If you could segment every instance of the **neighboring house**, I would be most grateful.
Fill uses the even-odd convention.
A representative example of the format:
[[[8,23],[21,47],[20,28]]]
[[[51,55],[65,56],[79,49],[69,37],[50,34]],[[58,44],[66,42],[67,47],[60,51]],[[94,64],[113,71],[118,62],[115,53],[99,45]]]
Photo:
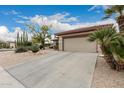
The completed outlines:
[[[10,46],[11,48],[15,48],[16,46],[15,42],[10,42]]]
[[[8,45],[9,43],[10,48],[15,48],[16,47],[16,43],[11,41],[7,41]]]
[[[99,28],[107,27],[111,27],[114,25],[112,24],[105,24],[107,25],[102,25],[87,27],[78,29],[72,30],[61,32],[55,34],[58,38],[58,47],[60,51],[70,51],[75,52],[73,51],[82,52],[87,52],[91,53],[94,52],[98,52],[98,46],[95,41],[95,44],[94,42],[90,42],[88,41],[89,33],[90,35],[93,31],[94,32]]]

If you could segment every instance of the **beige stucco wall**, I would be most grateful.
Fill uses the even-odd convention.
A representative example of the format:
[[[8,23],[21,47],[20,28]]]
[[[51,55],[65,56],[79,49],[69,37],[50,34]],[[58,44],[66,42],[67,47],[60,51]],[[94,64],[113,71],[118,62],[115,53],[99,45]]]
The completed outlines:
[[[96,52],[96,44],[94,41],[93,43],[88,41],[88,37],[79,37],[77,38],[68,38],[64,39],[64,51],[75,51],[84,52],[88,52],[93,53],[91,52]]]
[[[58,43],[59,47],[59,51],[62,51],[62,38],[63,37],[59,36],[59,42]]]
[[[10,47],[11,47],[15,48],[15,43],[10,43]]]

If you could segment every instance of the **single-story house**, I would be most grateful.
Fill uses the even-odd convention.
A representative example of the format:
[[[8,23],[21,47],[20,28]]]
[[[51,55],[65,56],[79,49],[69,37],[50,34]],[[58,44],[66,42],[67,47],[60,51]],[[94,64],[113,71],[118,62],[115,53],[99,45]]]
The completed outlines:
[[[56,33],[55,34],[56,37],[58,37],[58,49],[61,51],[69,51],[76,52],[74,51],[81,52],[90,52],[88,53],[98,52],[98,44],[97,46],[96,42],[89,42],[88,39],[89,33],[90,35],[93,31],[94,32],[99,28],[108,27],[112,27],[113,24],[105,24],[107,25],[103,25],[93,26],[81,28],[67,31]]]
[[[16,43],[13,41],[7,41],[7,43],[8,43],[10,48],[15,48],[16,47]]]

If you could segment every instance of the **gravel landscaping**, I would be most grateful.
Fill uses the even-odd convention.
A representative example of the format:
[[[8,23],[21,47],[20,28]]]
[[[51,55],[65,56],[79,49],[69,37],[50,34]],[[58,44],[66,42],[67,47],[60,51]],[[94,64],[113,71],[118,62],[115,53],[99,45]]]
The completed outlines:
[[[92,86],[90,87],[97,88],[124,88],[124,71],[121,71],[119,72],[111,69],[102,57],[98,57],[96,66],[93,79],[92,84]]]
[[[43,51],[39,51],[38,53],[32,53],[31,51],[23,53],[15,53],[14,51],[10,51],[0,52],[0,66],[2,66],[4,68],[9,67],[13,65],[20,63],[18,62],[23,62],[23,60],[25,60],[29,59],[33,57],[42,56],[44,54],[48,53],[48,51],[46,50],[41,50]]]

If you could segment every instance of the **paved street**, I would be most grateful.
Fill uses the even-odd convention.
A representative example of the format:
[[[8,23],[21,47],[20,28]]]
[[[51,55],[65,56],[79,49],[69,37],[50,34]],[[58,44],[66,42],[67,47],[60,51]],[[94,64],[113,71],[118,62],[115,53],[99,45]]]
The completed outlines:
[[[55,88],[71,88],[90,87],[94,70],[96,62],[97,56],[97,54],[95,53],[90,53],[72,52],[64,52],[52,51],[52,52],[40,57],[34,58],[31,59],[22,63],[11,67],[6,69],[7,73],[8,72],[15,78],[20,82],[26,87],[36,87]]]

